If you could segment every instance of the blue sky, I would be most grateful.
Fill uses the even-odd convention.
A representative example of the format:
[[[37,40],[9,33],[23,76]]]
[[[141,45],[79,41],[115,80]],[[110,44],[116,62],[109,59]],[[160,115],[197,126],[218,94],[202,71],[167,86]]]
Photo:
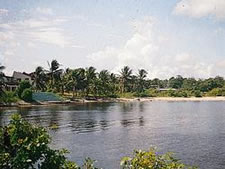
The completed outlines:
[[[99,70],[104,69],[108,69],[114,72],[118,72],[124,65],[128,65],[135,70],[139,68],[144,68],[148,70],[150,78],[166,78],[173,76],[180,75],[190,77],[204,78],[219,75],[224,77],[225,71],[225,1],[221,0],[125,0],[24,0],[0,0],[0,62],[7,67],[5,71],[8,75],[12,74],[13,70],[30,72],[40,65],[47,68],[47,62],[56,59],[62,64],[64,68],[70,67],[71,68],[94,66]]]

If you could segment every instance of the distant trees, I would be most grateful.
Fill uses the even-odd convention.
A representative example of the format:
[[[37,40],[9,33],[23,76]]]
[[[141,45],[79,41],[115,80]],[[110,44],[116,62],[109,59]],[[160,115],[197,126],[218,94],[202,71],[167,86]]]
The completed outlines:
[[[197,97],[215,95],[220,96],[224,96],[225,82],[224,78],[218,76],[214,78],[203,79],[187,78],[183,77],[180,75],[166,79],[162,80],[157,78],[153,79],[147,79],[148,73],[145,69],[139,69],[137,73],[133,73],[133,71],[129,66],[125,66],[116,74],[106,70],[97,71],[96,68],[92,67],[71,69],[69,68],[65,70],[61,69],[61,64],[57,60],[53,60],[47,63],[49,67],[46,71],[42,66],[38,66],[33,73],[33,78],[34,82],[32,88],[38,91],[50,91],[60,93],[60,91],[63,96],[65,91],[67,95],[72,95],[72,98],[79,97],[119,97],[134,96],[138,97],[157,96],[182,97],[186,97],[197,96]],[[4,66],[0,66],[0,83],[3,75]],[[21,98],[21,92],[17,95]],[[160,89],[162,88],[167,89],[166,91]]]

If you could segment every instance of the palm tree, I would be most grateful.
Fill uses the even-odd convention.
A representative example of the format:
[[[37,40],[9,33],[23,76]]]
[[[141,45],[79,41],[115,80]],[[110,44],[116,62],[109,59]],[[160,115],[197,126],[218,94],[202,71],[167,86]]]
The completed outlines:
[[[50,83],[50,88],[54,89],[53,88],[57,86],[55,86],[56,84],[57,79],[58,81],[62,79],[60,78],[62,74],[63,70],[61,69],[59,69],[61,65],[59,64],[57,60],[52,60],[50,64],[48,61],[49,70],[48,73],[49,71]]]
[[[98,77],[100,81],[100,93],[104,95],[108,95],[106,94],[109,93],[109,86],[110,74],[108,70],[103,70],[99,73]]]
[[[94,82],[96,78],[96,69],[95,68],[91,66],[92,67],[86,68],[85,74],[86,76],[86,96],[88,96],[91,89],[92,87],[93,89]]]
[[[128,84],[132,74],[132,70],[127,66],[125,66],[125,67],[121,69],[120,76],[121,91],[121,93],[124,93],[126,90],[128,86]]]
[[[45,72],[43,68],[44,67],[39,66],[35,69],[34,76],[34,83],[36,87],[37,91],[38,90],[44,91],[46,89],[46,85],[44,84],[46,84],[46,80],[47,80]]]
[[[148,72],[147,71],[143,69],[139,69],[138,72],[137,79],[138,77],[138,90],[139,92],[143,92],[144,91],[144,87],[145,83],[144,85],[145,79],[147,76]]]
[[[5,83],[3,69],[4,71],[5,67],[6,66],[0,65],[0,97],[4,91],[3,92],[3,87]]]

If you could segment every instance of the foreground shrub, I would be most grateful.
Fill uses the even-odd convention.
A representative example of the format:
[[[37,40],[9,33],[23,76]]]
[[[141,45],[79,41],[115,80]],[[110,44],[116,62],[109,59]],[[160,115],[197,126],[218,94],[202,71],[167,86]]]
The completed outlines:
[[[21,96],[21,99],[27,102],[31,102],[32,100],[32,90],[29,88],[28,88],[24,90]]]
[[[65,154],[69,152],[65,149],[59,150],[55,150],[51,149],[48,145],[50,142],[50,136],[44,128],[35,126],[22,119],[20,115],[17,114],[12,116],[12,119],[8,125],[3,128],[0,128],[0,169],[27,169],[31,168],[48,169],[79,169],[79,167],[73,162],[66,160]]]
[[[124,157],[121,161],[121,165],[123,169],[196,169],[196,167],[189,167],[182,163],[174,157],[172,153],[161,154],[161,155],[156,152],[154,148],[153,148],[149,150],[151,151],[140,151],[142,150],[136,151],[134,153],[134,157]]]

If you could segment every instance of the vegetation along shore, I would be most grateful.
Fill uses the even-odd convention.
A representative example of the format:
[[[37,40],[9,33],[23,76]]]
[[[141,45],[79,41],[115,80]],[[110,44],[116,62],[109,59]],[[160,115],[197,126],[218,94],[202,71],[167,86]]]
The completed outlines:
[[[48,65],[48,69],[38,66],[32,73],[26,73],[14,72],[12,77],[4,75],[5,66],[0,66],[0,106],[22,106],[37,105],[60,104],[95,102],[142,101],[225,101],[225,81],[223,77],[217,77],[205,79],[185,78],[179,75],[168,79],[161,80],[156,78],[152,79],[147,77],[151,77],[145,69],[139,69],[135,74],[130,67],[126,66],[121,69],[117,74],[106,70],[97,71],[94,67],[70,69],[72,68],[61,69],[61,64],[56,60],[52,60]]]

